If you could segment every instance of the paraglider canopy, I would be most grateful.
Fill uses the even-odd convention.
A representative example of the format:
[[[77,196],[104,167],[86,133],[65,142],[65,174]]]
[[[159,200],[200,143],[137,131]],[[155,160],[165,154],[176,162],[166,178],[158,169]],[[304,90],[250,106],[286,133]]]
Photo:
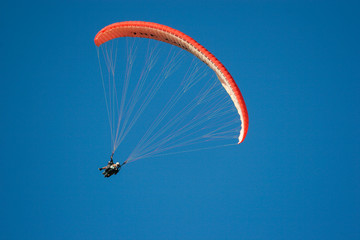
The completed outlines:
[[[235,81],[223,64],[212,54],[205,48],[189,36],[177,30],[167,26],[151,22],[133,21],[128,21],[111,24],[107,26],[97,33],[94,40],[95,44],[99,46],[106,42],[116,38],[126,37],[147,38],[156,40],[168,43],[181,48],[193,54],[194,55],[210,67],[216,74],[221,83],[231,98],[236,108],[241,120],[241,124],[242,124],[238,139],[238,143],[240,143],[245,139],[248,129],[248,115],[246,106],[242,95]]]

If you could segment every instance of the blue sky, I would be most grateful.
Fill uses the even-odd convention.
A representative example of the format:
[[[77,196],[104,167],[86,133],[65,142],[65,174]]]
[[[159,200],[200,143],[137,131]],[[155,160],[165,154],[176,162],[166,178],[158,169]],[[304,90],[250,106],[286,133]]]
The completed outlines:
[[[0,12],[1,38],[1,125],[1,161],[2,165],[0,209],[0,239],[271,239],[360,239],[360,148],[359,133],[360,47],[359,4],[355,1],[194,1],[171,2],[167,1],[142,2],[137,1],[3,1]],[[186,33],[205,46],[222,61],[238,83],[247,104],[250,122],[248,135],[244,143],[234,148],[226,148],[137,161],[128,165],[114,178],[104,179],[96,168],[108,160],[110,139],[95,46],[93,40],[96,33],[107,24],[128,20],[152,21],[170,26]]]

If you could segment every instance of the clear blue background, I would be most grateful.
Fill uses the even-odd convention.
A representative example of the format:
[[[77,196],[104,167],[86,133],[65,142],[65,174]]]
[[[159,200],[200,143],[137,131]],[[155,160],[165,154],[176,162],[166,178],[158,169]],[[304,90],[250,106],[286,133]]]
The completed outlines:
[[[0,9],[1,49],[0,63],[1,155],[0,239],[289,239],[360,239],[360,143],[359,139],[360,41],[360,5],[355,1],[161,1],[18,1],[2,1]],[[236,80],[246,100],[250,121],[248,136],[244,143],[234,148],[227,148],[138,161],[128,165],[114,178],[104,179],[96,168],[108,160],[110,141],[104,100],[93,38],[101,28],[111,23],[126,20],[153,21],[179,29],[203,44],[223,62]]]

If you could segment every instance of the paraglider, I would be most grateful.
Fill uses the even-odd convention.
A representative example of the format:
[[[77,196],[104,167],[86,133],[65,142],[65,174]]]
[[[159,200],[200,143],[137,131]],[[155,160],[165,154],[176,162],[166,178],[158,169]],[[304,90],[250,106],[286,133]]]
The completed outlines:
[[[248,130],[248,113],[243,97],[235,81],[223,64],[209,51],[189,36],[173,28],[156,23],[139,21],[128,21],[111,24],[105,27],[96,34],[94,41],[97,48],[102,79],[111,131],[112,145],[112,151],[114,152],[139,119],[144,110],[154,98],[155,94],[174,69],[180,65],[173,57],[172,52],[167,55],[169,63],[163,63],[163,68],[157,76],[148,77],[156,59],[161,57],[150,48],[140,55],[145,56],[145,65],[138,78],[130,80],[137,48],[131,48],[134,44],[126,44],[130,48],[124,74],[114,73],[120,62],[117,57],[116,52],[119,47],[117,42],[112,42],[120,38],[128,38],[132,39],[147,38],[156,43],[163,42],[178,47],[180,52],[188,52],[198,61],[193,63],[179,85],[183,88],[171,95],[170,100],[162,100],[163,108],[157,116],[154,121],[148,128],[130,155],[123,164],[113,163],[112,156],[107,166],[98,169],[104,170],[104,176],[108,177],[119,172],[122,165],[139,159],[157,155],[175,148],[184,147],[189,145],[227,138],[237,138],[238,144],[244,141]],[[212,82],[212,78],[207,81],[202,81],[194,77],[202,67],[212,70],[212,74],[220,81]],[[195,92],[193,97],[186,96],[187,102],[180,100],[182,96],[190,92],[189,89]],[[175,105],[180,102],[184,108],[177,111],[173,110]],[[144,88],[146,79],[154,84]],[[104,57],[102,68],[100,56]],[[133,86],[134,90],[128,90],[129,86]],[[219,97],[218,92],[226,94]],[[215,89],[217,83],[221,89]],[[206,121],[215,120],[210,124]],[[210,86],[205,86],[210,82]],[[234,134],[234,129],[238,132]],[[173,116],[169,116],[172,112]],[[198,149],[202,149],[201,145]]]
[[[118,162],[114,163],[113,160],[113,153],[110,158],[110,160],[107,165],[107,166],[99,168],[100,171],[105,170],[102,174],[107,178],[113,175],[114,174],[116,175],[120,170],[122,165],[125,165]]]

